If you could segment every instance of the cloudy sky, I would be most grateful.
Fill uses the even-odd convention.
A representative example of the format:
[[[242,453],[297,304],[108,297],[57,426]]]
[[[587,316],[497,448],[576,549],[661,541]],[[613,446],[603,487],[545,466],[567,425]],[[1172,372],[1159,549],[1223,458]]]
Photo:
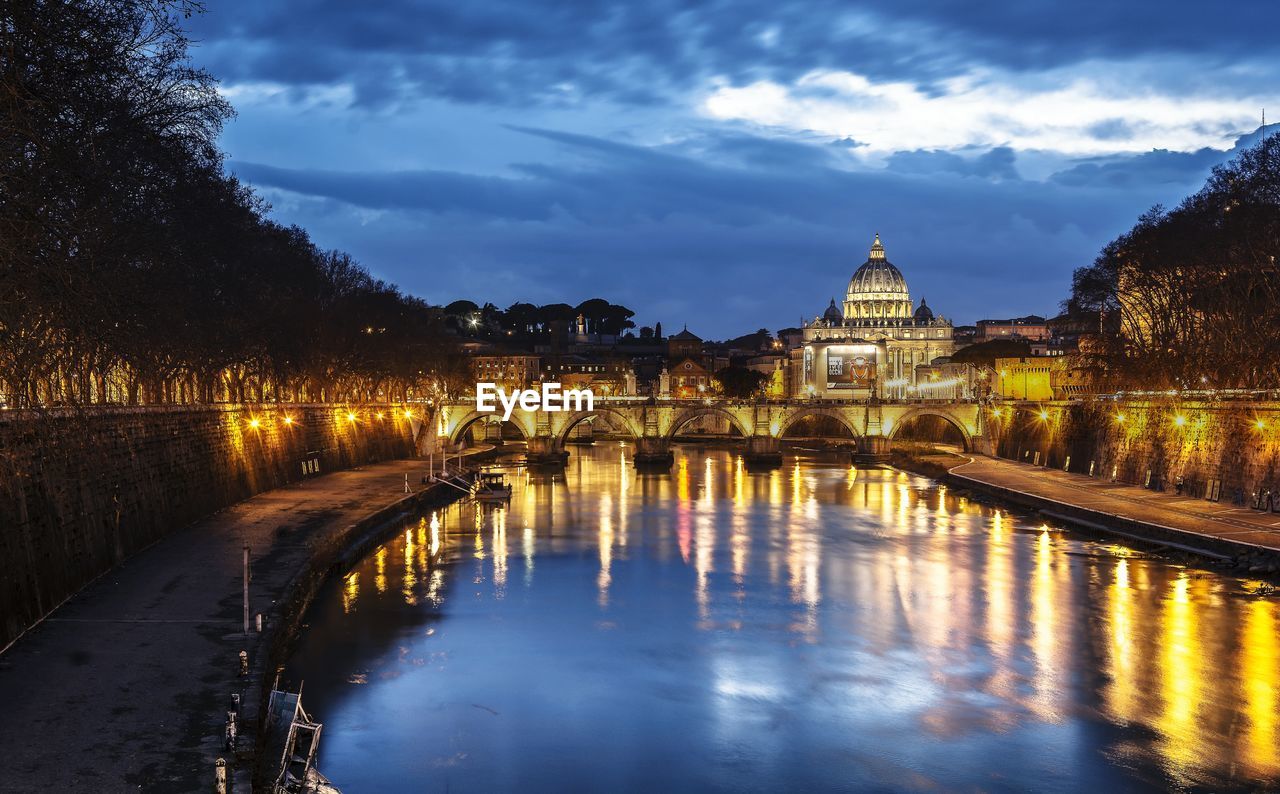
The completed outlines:
[[[636,309],[638,324],[682,325],[712,339],[795,324],[839,298],[877,231],[918,299],[962,324],[986,317],[1055,312],[1077,268],[1154,203],[1175,204],[1238,146],[1254,139],[1264,106],[1280,121],[1280,7],[1271,1],[1238,0],[1220,14],[1199,1],[969,3],[934,0],[688,2],[677,0],[566,2],[548,0],[206,1],[206,14],[191,21],[197,62],[213,71],[240,114],[223,134],[229,168],[269,199],[279,220],[305,226],[321,246],[346,249],[378,275],[429,301],[570,302],[601,296]]]

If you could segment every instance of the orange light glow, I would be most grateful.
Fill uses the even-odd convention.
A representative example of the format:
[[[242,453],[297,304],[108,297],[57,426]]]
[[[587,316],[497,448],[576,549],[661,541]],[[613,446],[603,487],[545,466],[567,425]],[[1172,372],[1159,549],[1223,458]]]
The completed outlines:
[[[256,418],[251,418],[249,422],[249,426],[254,429],[258,429],[260,426],[260,420]]]
[[[355,422],[357,417],[354,413],[349,413],[345,416],[349,422]]]
[[[283,420],[284,424],[289,425],[291,425],[294,421],[292,417],[286,416],[285,416]]]

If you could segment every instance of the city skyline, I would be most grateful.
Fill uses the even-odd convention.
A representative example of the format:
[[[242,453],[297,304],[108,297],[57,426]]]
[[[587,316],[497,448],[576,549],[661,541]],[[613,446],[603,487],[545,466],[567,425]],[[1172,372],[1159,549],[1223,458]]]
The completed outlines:
[[[853,11],[821,3],[684,9],[603,4],[587,8],[493,4],[457,9],[424,4],[385,4],[378,13],[322,4],[284,9],[221,1],[191,19],[195,63],[211,70],[239,114],[222,135],[228,167],[272,202],[276,218],[308,228],[320,245],[347,250],[376,274],[431,302],[576,302],[599,295],[637,310],[637,324],[688,324],[706,338],[723,338],[816,316],[841,290],[878,231],[921,298],[959,324],[992,317],[1055,313],[1072,274],[1153,204],[1175,205],[1200,185],[1212,167],[1253,142],[1280,69],[1275,45],[1259,33],[1268,8],[1255,3],[1207,23],[1191,4],[1163,5],[1159,17],[1139,7],[958,13],[925,2],[899,8],[870,4]]]

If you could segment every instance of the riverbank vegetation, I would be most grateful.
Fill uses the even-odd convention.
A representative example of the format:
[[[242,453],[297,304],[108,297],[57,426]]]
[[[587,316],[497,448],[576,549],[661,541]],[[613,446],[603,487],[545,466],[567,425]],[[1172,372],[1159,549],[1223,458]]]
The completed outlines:
[[[444,331],[443,312],[375,278],[344,252],[321,250],[302,228],[280,225],[268,217],[269,206],[225,170],[217,136],[234,111],[217,90],[213,76],[191,65],[182,21],[200,7],[189,0],[13,0],[0,7],[0,402],[9,408],[60,405],[270,401],[355,401],[442,396],[465,385],[470,369]]]
[[[1068,312],[1101,312],[1112,319],[1111,330],[1087,355],[1089,365],[1121,377],[1122,382],[1141,388],[1280,388],[1280,381],[1280,277],[1280,135],[1270,135],[1226,165],[1216,167],[1204,187],[1171,211],[1157,206],[1141,217],[1132,229],[1107,245],[1093,264],[1075,271],[1071,298],[1065,303]]]

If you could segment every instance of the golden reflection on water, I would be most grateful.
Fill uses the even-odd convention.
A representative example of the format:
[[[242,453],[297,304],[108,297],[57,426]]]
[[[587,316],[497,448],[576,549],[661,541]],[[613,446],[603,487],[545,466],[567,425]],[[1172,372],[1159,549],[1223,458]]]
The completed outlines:
[[[1250,752],[1245,757],[1254,777],[1261,779],[1280,777],[1280,737],[1277,726],[1280,721],[1280,625],[1277,621],[1277,605],[1274,601],[1254,600],[1247,604],[1241,649],[1241,697],[1246,704],[1245,739]]]
[[[359,571],[352,571],[345,577],[342,592],[342,597],[343,611],[348,614],[355,608],[355,604],[359,593]]]
[[[749,472],[739,455],[682,448],[670,473],[637,475],[624,449],[576,453],[571,474],[559,480],[512,472],[516,492],[510,505],[488,510],[462,504],[434,513],[360,563],[341,583],[341,611],[353,614],[370,579],[378,596],[447,606],[450,569],[435,567],[434,559],[471,560],[475,583],[502,595],[508,586],[535,587],[535,562],[585,552],[596,571],[596,607],[603,616],[614,610],[621,565],[655,558],[688,570],[693,623],[698,630],[738,630],[751,619],[750,599],[768,593],[783,598],[790,613],[781,629],[801,643],[817,643],[850,631],[869,657],[889,660],[905,649],[927,668],[926,680],[946,683],[958,663],[980,665],[973,685],[997,702],[983,708],[983,728],[1006,733],[1029,721],[1059,726],[1092,712],[1122,728],[1141,728],[1105,752],[1128,758],[1139,747],[1178,785],[1267,782],[1280,777],[1280,610],[1276,598],[1246,594],[1235,580],[1188,570],[1120,546],[1084,540],[963,499],[928,481],[897,471],[800,463],[764,473]],[[937,698],[919,714],[923,729],[944,734],[973,730],[972,712]],[[387,571],[388,550],[403,557],[402,571]],[[508,529],[519,534],[519,555],[508,551]],[[544,561],[539,575],[553,576],[557,569]]]
[[[598,602],[601,607],[607,607],[609,599],[608,594],[611,581],[611,572],[614,541],[612,499],[609,493],[605,492],[600,495],[598,518],[599,523],[598,544],[600,567],[597,579],[598,597]]]
[[[1162,636],[1160,659],[1162,673],[1159,678],[1162,708],[1159,720],[1164,754],[1177,771],[1185,773],[1194,765],[1202,749],[1198,747],[1199,723],[1197,712],[1205,682],[1200,663],[1203,652],[1197,631],[1198,615],[1190,596],[1190,580],[1183,570],[1172,583],[1169,592],[1165,595],[1160,624]]]

